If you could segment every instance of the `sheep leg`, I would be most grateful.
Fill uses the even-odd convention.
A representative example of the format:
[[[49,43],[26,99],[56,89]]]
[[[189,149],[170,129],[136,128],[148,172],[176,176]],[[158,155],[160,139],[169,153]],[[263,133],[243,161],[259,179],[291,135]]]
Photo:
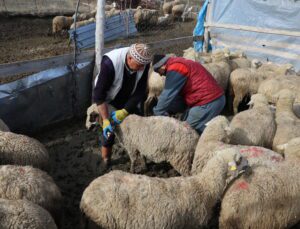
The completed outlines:
[[[131,162],[131,166],[130,171],[132,173],[142,173],[142,172],[147,170],[147,168],[146,164],[145,159],[140,153],[138,150],[136,150],[132,153],[129,153]]]

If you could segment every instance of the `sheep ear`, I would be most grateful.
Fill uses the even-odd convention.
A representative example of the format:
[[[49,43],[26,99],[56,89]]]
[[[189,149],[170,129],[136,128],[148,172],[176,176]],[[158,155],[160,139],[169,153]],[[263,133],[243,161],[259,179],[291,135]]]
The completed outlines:
[[[250,100],[247,105],[251,106],[252,105],[255,103],[251,100]]]
[[[286,143],[284,144],[278,145],[276,146],[278,150],[283,151],[287,148],[288,143]]]
[[[224,129],[227,134],[228,135],[232,134],[230,133],[232,132],[230,127],[228,126],[224,128]]]

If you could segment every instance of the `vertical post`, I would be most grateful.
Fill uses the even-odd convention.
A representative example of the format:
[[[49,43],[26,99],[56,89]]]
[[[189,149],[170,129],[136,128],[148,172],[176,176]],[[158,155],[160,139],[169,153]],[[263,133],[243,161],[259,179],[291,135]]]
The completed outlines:
[[[208,2],[206,15],[205,19],[206,23],[204,23],[205,28],[204,37],[204,39],[203,52],[206,53],[209,51],[209,27],[207,26],[205,26],[205,24],[209,23],[211,18],[211,5],[213,0],[211,0]]]
[[[105,0],[98,0],[97,5],[96,25],[95,40],[95,51],[96,55],[95,60],[94,78],[94,80],[100,71],[101,62],[103,54],[104,44],[104,32],[105,12]]]
[[[76,39],[77,41],[76,27],[77,17],[80,1],[81,0],[78,0],[77,3],[75,11],[75,16],[73,20],[74,22],[74,33],[73,31],[74,38],[74,60],[73,69],[74,73],[76,71],[77,63],[77,43]]]

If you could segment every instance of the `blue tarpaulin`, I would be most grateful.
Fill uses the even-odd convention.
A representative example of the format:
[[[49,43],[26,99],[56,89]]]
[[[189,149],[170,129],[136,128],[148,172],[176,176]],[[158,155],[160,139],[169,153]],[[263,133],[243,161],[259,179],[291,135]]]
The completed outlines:
[[[196,26],[193,32],[193,36],[203,36],[204,34],[204,23],[206,15],[207,9],[207,7],[209,0],[206,0],[201,9],[198,15],[197,22]],[[203,45],[203,41],[195,41],[194,44],[194,48],[197,52],[201,52],[202,50]]]

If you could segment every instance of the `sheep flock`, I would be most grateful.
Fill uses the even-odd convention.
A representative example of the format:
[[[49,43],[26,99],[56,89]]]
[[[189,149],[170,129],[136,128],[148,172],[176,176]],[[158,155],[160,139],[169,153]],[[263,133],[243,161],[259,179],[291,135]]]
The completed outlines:
[[[289,228],[299,224],[300,220],[300,118],[296,108],[298,103],[300,77],[291,64],[281,65],[249,58],[241,51],[232,52],[228,49],[216,50],[207,54],[197,53],[191,48],[183,51],[184,58],[200,62],[224,89],[228,103],[223,113],[208,122],[201,136],[194,135],[189,131],[185,133],[186,123],[171,117],[152,117],[152,109],[163,88],[165,79],[159,76],[149,68],[148,97],[145,104],[145,114],[151,117],[128,116],[116,130],[117,140],[126,150],[133,166],[138,160],[145,169],[150,161],[157,163],[164,161],[169,162],[181,176],[173,178],[159,178],[136,174],[141,172],[132,169],[131,173],[114,170],[93,180],[83,193],[80,206],[85,222],[91,222],[101,228],[196,228],[209,227],[209,221],[218,216],[218,228]],[[238,107],[245,97],[249,97],[248,108],[242,110]],[[90,117],[91,107],[87,115],[86,125],[88,129],[92,125]],[[215,205],[218,201],[220,205],[219,213],[214,217]],[[225,162],[221,158],[225,155],[235,159]],[[183,158],[182,151],[184,156],[191,155],[193,160]],[[93,115],[98,115],[95,105]],[[232,171],[239,175],[232,176]]]
[[[197,14],[196,7],[190,6],[188,0],[179,0],[167,1],[165,0],[164,3],[157,1],[153,4],[145,3],[142,0],[137,8],[132,8],[122,9],[122,6],[114,2],[111,4],[106,3],[105,8],[105,18],[109,18],[119,14],[125,12],[132,14],[134,19],[135,24],[138,31],[143,31],[147,29],[151,29],[157,27],[157,26],[163,28],[177,21],[184,21],[195,18]],[[96,7],[90,7],[93,8],[90,12],[79,12],[71,16],[67,16],[59,15],[54,17],[52,21],[52,32],[55,36],[67,30],[77,28],[95,22],[97,11]]]

